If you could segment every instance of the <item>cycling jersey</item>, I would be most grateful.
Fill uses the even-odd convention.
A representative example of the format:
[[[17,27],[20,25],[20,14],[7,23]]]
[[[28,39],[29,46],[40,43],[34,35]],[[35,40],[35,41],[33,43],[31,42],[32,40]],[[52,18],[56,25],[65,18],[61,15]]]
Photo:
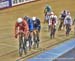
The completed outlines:
[[[40,31],[41,25],[40,24],[40,20],[37,18],[34,22],[33,20],[34,25],[34,29],[36,29]]]
[[[57,16],[55,15],[51,15],[49,21],[49,25],[56,25],[57,23]]]
[[[68,24],[72,25],[72,20],[71,16],[67,15],[64,20],[64,23],[65,25]]]
[[[15,28],[15,34],[19,31],[24,31],[25,33],[30,30],[29,29],[29,28],[27,23],[24,19],[22,23],[17,23],[16,21]]]
[[[32,19],[28,18],[27,22],[29,27],[29,31],[33,31],[34,30],[33,21]]]

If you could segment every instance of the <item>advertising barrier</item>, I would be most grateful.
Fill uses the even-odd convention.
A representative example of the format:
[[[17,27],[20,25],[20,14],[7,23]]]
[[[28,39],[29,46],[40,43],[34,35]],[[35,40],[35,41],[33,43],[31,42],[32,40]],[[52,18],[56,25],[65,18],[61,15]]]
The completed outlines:
[[[8,7],[12,6],[11,5],[11,0],[0,0],[0,9]]]
[[[37,1],[35,0],[0,0],[0,9],[2,9],[15,6],[18,5],[25,3],[32,2],[33,1]]]
[[[25,3],[33,1],[36,1],[34,0],[12,0],[12,6],[13,6]]]

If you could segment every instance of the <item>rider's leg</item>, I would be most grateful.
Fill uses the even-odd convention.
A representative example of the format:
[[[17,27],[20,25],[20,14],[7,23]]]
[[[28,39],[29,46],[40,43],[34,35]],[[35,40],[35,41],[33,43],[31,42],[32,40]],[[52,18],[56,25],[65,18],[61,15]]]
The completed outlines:
[[[44,16],[44,24],[46,21],[46,13]]]
[[[39,40],[40,42],[39,36],[39,32],[38,29],[36,35],[37,33],[37,49],[39,46]]]
[[[54,25],[53,34],[53,39],[55,37],[56,27]]]
[[[33,35],[34,44],[33,47],[35,50],[36,46],[36,30],[34,30]]]
[[[50,31],[50,25],[48,25],[48,31]]]
[[[19,55],[22,56],[23,48],[23,40],[21,36],[19,36]]]
[[[52,38],[53,30],[51,26],[50,37],[52,40],[53,36]]]
[[[51,30],[50,33],[51,31],[50,37],[51,35],[51,39],[54,38],[55,30],[55,25],[51,25]]]
[[[29,50],[31,50],[32,45],[32,41],[33,33],[32,30],[29,35]]]
[[[27,39],[24,38],[23,49],[24,49],[24,53],[27,54]]]
[[[31,50],[31,36],[29,32],[29,39],[28,37],[29,41],[28,39],[29,43],[29,50]]]
[[[24,38],[24,44],[23,45],[25,55],[27,52],[27,44],[29,33],[25,33]]]
[[[60,31],[63,25],[63,21],[61,20],[59,27],[58,31],[59,29]]]
[[[48,13],[45,13],[44,18],[44,24],[46,21],[46,14]]]
[[[68,36],[70,32],[71,31],[71,27],[69,23],[68,26]]]
[[[68,36],[68,25],[66,23],[66,36]]]

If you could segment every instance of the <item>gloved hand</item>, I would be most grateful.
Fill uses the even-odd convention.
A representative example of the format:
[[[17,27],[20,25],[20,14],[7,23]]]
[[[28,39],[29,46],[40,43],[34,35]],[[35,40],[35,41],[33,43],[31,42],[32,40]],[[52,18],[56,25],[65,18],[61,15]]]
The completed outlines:
[[[17,34],[15,34],[15,38],[17,38]]]

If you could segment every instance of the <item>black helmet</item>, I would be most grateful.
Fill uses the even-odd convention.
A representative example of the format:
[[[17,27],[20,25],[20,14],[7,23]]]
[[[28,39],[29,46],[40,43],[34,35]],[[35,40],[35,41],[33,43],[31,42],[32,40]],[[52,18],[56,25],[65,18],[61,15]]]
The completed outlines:
[[[29,17],[28,16],[24,16],[24,18],[26,21]]]

